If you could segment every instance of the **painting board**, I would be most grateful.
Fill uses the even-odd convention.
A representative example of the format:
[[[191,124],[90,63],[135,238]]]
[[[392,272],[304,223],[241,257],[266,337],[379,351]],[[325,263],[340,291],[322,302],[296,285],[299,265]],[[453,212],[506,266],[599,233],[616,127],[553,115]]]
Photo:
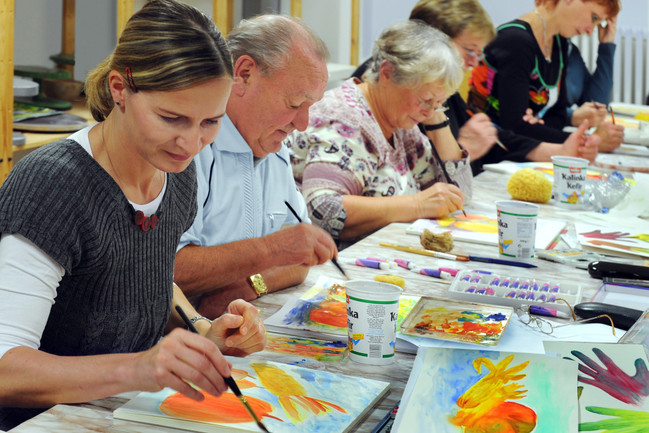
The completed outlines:
[[[278,333],[282,333],[304,337],[331,340],[347,340],[348,336],[347,321],[347,308],[345,295],[344,282],[322,275],[313,286],[299,298],[295,298],[285,303],[281,309],[264,321],[267,330]],[[399,317],[397,323],[397,328],[418,300],[420,296],[408,295],[401,295],[399,306]],[[403,344],[397,340],[396,350],[404,350]],[[410,344],[406,344],[410,352],[412,348]]]
[[[649,257],[649,224],[645,221],[638,218],[626,218],[623,225],[617,223],[612,226],[608,226],[577,222],[575,224],[575,229],[577,237],[582,247],[594,248],[614,253],[626,255],[630,254],[645,257]]]
[[[649,363],[642,344],[622,344],[584,343],[560,341],[545,341],[544,346],[547,353],[571,360],[580,370],[577,384],[579,395],[580,429],[590,431],[621,431],[636,432],[645,431],[649,423],[649,374],[647,370]],[[625,430],[615,428],[625,426]],[[609,430],[605,429],[604,425],[608,425]]]
[[[614,153],[609,153],[605,154],[599,153],[595,161],[595,165],[605,168],[613,170],[649,173],[649,159],[644,155],[634,155]]]
[[[233,366],[232,375],[254,411],[268,429],[274,433],[310,432],[325,433],[348,432],[389,388],[389,383],[284,364],[243,358],[227,357]],[[259,431],[258,427],[230,390],[219,397],[208,396],[202,403],[191,400],[168,388],[155,393],[142,392],[123,406],[114,411],[115,418],[199,432]]]
[[[533,433],[576,433],[578,420],[577,395],[574,391],[577,381],[577,366],[572,362],[539,354],[529,354],[512,352],[434,348],[421,348],[418,352],[392,429],[393,433],[429,433],[433,425],[436,433],[459,433],[466,431],[485,433],[492,431],[530,431],[531,420],[536,417]],[[512,426],[511,430],[495,430],[489,421]]]
[[[488,345],[497,345],[505,331],[513,312],[513,308],[504,306],[492,305],[429,297],[422,297],[401,324],[401,332],[407,335],[411,335],[446,340],[450,340],[468,343]]]
[[[486,170],[504,174],[509,176],[521,169],[526,168],[530,168],[544,173],[549,180],[553,181],[554,177],[553,164],[552,162],[523,162],[503,161],[498,163],[486,164],[482,167]],[[587,179],[602,179],[602,171],[594,170],[590,166],[587,170]]]
[[[317,361],[328,362],[340,362],[344,356],[348,344],[344,341],[332,341],[272,333],[267,331],[267,339],[264,351],[304,358],[311,358]]]
[[[406,234],[420,235],[427,229],[436,234],[450,231],[455,241],[483,244],[498,246],[498,227],[496,214],[480,213],[468,210],[466,216],[460,213],[437,219],[419,219],[406,228]],[[563,221],[537,218],[535,248],[547,249],[564,228],[566,223]]]

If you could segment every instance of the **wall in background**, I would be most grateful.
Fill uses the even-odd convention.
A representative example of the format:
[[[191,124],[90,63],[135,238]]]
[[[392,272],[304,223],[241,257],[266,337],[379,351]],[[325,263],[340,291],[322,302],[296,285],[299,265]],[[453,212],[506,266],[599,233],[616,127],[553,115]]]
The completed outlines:
[[[62,0],[16,0],[15,5],[16,12],[15,35],[15,63],[21,65],[31,65],[54,66],[48,57],[61,51],[61,18]],[[77,15],[76,26],[77,65],[75,69],[75,79],[83,80],[87,72],[108,55],[116,43],[116,0],[83,0],[76,2]],[[351,33],[350,0],[303,0],[303,17],[326,42],[332,54],[332,62],[348,64]],[[361,0],[360,61],[370,56],[372,44],[383,28],[395,21],[407,18],[411,9],[418,0]],[[532,9],[534,0],[480,0],[496,25],[513,19]],[[253,15],[258,12],[279,11],[286,14],[290,11],[290,2],[286,0],[235,0],[235,23],[243,16]],[[649,3],[645,0],[624,0],[619,22],[619,27],[649,27]],[[212,16],[212,0],[185,0],[203,11],[208,15]],[[143,0],[137,0],[136,7],[143,5]]]

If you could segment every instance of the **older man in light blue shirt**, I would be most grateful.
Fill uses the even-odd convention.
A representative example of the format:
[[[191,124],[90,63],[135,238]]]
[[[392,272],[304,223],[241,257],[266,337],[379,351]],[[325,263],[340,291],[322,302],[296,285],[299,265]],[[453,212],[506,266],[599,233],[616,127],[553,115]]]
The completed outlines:
[[[287,149],[281,145],[288,133],[296,129],[304,130],[308,126],[308,108],[322,97],[327,83],[326,45],[303,23],[288,17],[266,15],[241,22],[227,37],[234,61],[234,80],[220,132],[216,140],[196,157],[198,187],[198,212],[193,225],[182,237],[176,257],[173,279],[198,307],[199,312],[210,319],[219,316],[231,300],[239,298],[250,300],[272,291],[298,284],[304,280],[310,266],[326,262],[337,255],[336,243],[325,231],[309,223],[305,203],[295,183]],[[303,222],[299,222],[291,213],[286,202],[296,211]]]

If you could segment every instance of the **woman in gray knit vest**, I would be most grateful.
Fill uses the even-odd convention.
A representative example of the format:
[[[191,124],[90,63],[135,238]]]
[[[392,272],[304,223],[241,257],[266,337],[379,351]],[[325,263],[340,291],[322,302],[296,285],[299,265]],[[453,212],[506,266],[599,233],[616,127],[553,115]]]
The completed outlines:
[[[58,403],[84,402],[132,390],[156,391],[168,386],[198,401],[203,397],[188,381],[216,396],[228,389],[222,377],[230,375],[230,366],[222,354],[243,355],[264,349],[266,333],[254,307],[242,300],[233,301],[225,314],[213,322],[199,317],[178,288],[173,286],[173,262],[180,237],[192,224],[196,211],[196,183],[193,157],[217,136],[231,88],[233,67],[225,41],[211,20],[193,8],[171,0],[152,0],[130,19],[113,53],[87,77],[86,92],[92,114],[98,123],[35,151],[17,163],[0,190],[0,404],[0,429],[8,429],[37,411]],[[202,336],[184,330],[173,306],[181,305]]]

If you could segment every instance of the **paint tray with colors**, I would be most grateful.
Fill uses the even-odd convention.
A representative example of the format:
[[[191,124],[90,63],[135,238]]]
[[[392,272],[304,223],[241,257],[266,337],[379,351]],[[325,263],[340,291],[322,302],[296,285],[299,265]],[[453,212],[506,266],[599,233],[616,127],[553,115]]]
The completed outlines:
[[[558,281],[549,281],[522,276],[486,274],[469,271],[462,271],[457,274],[448,290],[448,294],[450,298],[473,302],[516,307],[534,305],[541,305],[570,314],[570,308],[561,299],[572,305],[581,302],[582,290],[580,285]]]
[[[428,297],[422,297],[401,324],[401,330],[402,334],[445,340],[485,345],[497,345],[506,329],[513,311],[511,307],[491,305]]]

